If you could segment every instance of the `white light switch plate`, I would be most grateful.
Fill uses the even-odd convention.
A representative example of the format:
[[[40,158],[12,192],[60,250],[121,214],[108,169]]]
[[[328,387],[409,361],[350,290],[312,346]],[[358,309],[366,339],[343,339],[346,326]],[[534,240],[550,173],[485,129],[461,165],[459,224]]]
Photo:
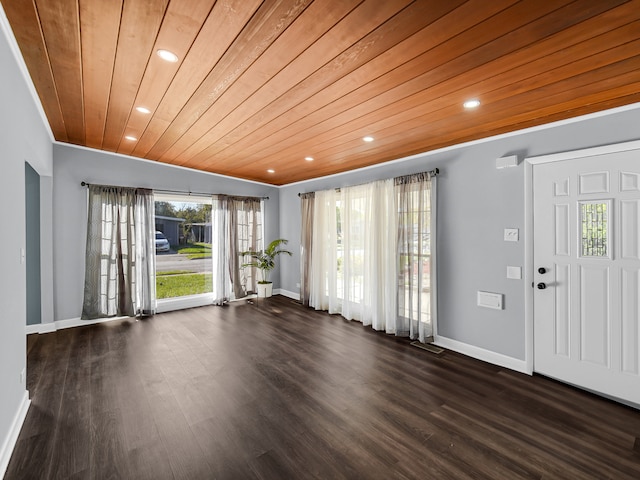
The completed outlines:
[[[519,238],[519,230],[516,228],[505,228],[504,231],[504,241],[517,242],[518,242]]]
[[[506,275],[508,279],[520,279],[522,278],[521,267],[511,266],[507,266],[507,273]]]

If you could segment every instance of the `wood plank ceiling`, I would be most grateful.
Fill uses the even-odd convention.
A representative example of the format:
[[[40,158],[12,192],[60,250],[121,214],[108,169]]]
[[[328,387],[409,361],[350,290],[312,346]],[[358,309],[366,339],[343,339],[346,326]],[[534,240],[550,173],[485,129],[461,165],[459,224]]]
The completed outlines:
[[[640,101],[640,1],[607,0],[264,0],[0,0],[17,40],[56,140],[221,174],[280,185],[370,165],[463,142]],[[177,63],[166,62],[156,54],[162,48],[177,54]],[[466,111],[461,104],[472,97],[481,101],[479,108]],[[362,142],[365,135],[374,136],[374,142]]]

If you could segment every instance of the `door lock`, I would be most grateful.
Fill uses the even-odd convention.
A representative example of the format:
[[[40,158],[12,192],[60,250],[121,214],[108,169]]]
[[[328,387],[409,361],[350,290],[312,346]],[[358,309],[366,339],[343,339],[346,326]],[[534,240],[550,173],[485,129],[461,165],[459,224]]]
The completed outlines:
[[[538,273],[541,274],[545,274],[547,270],[543,267],[539,267],[541,268],[538,268]]]

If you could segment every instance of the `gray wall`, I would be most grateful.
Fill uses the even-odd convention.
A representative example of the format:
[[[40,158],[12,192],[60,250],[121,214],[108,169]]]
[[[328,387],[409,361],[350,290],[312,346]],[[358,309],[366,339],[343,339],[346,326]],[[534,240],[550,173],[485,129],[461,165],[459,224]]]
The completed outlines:
[[[26,269],[20,255],[26,244],[25,223],[25,160],[41,175],[51,175],[51,139],[16,61],[17,48],[9,29],[3,12],[0,7],[0,160],[1,164],[0,183],[0,204],[4,205],[0,234],[0,263],[2,270],[0,277],[0,450],[7,439],[26,392],[25,384],[20,382],[20,374],[26,366],[25,330],[26,320]],[[4,452],[0,451],[0,463]]]
[[[282,261],[281,288],[297,293],[300,274],[299,242],[300,238],[300,204],[297,193],[351,185],[440,167],[441,174],[438,178],[438,333],[447,338],[521,360],[525,360],[525,335],[524,280],[506,279],[506,266],[522,266],[524,278],[524,169],[522,161],[517,168],[496,170],[495,159],[515,153],[521,158],[640,139],[640,106],[630,110],[541,129],[533,129],[517,135],[500,137],[473,145],[459,147],[366,169],[283,187],[280,192],[280,233],[290,240],[290,249],[295,255]],[[500,311],[476,307],[476,293],[478,289],[505,294],[505,309]],[[516,243],[503,242],[503,228],[520,228],[520,241]]]
[[[55,320],[63,320],[81,317],[84,277],[84,258],[86,235],[87,208],[87,189],[79,184],[83,181],[98,184],[117,185],[192,192],[229,194],[271,197],[265,203],[265,236],[268,241],[277,238],[279,230],[279,195],[276,187],[175,167],[169,165],[59,144],[53,145],[54,168],[53,204],[54,212],[53,242],[54,250],[54,278]],[[274,276],[274,287],[278,288],[278,272]]]
[[[27,297],[26,304],[27,325],[41,324],[41,270],[40,251],[41,247],[40,216],[40,178],[37,172],[30,166],[28,162],[25,162],[25,206],[26,228],[26,293]]]

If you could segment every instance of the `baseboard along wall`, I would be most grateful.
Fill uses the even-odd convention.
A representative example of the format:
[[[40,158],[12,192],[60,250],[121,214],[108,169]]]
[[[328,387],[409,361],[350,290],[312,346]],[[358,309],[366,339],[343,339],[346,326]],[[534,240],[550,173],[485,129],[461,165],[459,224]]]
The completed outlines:
[[[29,392],[25,391],[19,407],[15,415],[10,429],[0,448],[0,478],[3,478],[9,463],[21,429],[27,414],[30,405]]]

